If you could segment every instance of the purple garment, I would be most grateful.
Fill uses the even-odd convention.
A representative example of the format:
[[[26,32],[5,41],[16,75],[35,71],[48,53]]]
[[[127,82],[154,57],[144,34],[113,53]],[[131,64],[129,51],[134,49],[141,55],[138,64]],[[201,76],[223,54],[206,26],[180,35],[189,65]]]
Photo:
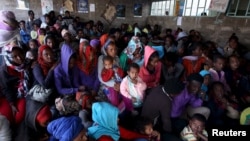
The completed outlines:
[[[97,92],[98,92],[100,86],[100,82],[98,78],[97,68],[96,68],[88,75],[86,74],[82,71],[80,71],[80,77],[82,82],[81,83],[88,88],[93,90]]]
[[[59,94],[65,95],[66,94],[75,94],[78,90],[78,88],[81,84],[80,70],[78,69],[76,65],[71,69],[69,71],[69,66],[68,68],[70,58],[74,53],[74,52],[67,44],[63,44],[62,48],[61,49],[61,58],[60,62],[56,68],[54,70],[54,79],[56,88]]]
[[[201,106],[203,101],[195,95],[193,94],[188,93],[187,86],[180,94],[175,97],[174,98],[172,102],[172,106],[171,117],[174,118],[181,116],[181,115],[185,110],[187,105],[191,105],[193,107],[197,107]]]

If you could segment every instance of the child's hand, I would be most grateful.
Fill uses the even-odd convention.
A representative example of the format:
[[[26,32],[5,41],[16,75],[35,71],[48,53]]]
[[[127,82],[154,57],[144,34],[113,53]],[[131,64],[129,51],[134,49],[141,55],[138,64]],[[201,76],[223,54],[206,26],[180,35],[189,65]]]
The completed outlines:
[[[133,103],[136,102],[136,98],[134,97],[132,97],[132,101]]]
[[[115,83],[114,85],[114,89],[119,92],[120,90],[120,83]]]
[[[154,130],[151,135],[153,137],[157,137],[157,141],[161,140],[160,139],[160,133],[159,132]]]
[[[137,84],[138,80],[137,82],[137,79],[131,79],[131,81],[133,84]]]

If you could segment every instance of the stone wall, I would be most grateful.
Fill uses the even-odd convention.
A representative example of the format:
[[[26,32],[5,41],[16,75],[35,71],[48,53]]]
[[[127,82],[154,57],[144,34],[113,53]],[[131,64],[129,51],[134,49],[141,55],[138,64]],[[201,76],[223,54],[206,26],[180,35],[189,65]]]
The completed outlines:
[[[76,0],[72,0],[74,3],[75,12],[72,13],[73,16],[78,16],[84,21],[93,20],[95,21],[100,20],[104,23],[106,27],[106,31],[111,27],[119,27],[123,23],[131,23],[129,24],[138,23],[140,27],[148,23],[152,25],[157,24],[161,25],[162,30],[169,28],[176,29],[177,27],[176,23],[177,17],[171,16],[149,16],[150,10],[151,0],[139,0],[135,1],[131,0],[111,0],[115,6],[116,4],[124,4],[126,7],[126,11],[125,18],[117,18],[113,21],[111,25],[106,22],[101,16],[106,7],[106,5],[110,0],[93,0],[89,0],[89,3],[95,4],[95,12],[90,12],[86,14],[77,12]],[[195,29],[201,32],[204,38],[208,40],[216,41],[219,45],[223,45],[234,31],[238,36],[241,42],[245,45],[250,47],[250,18],[243,18],[227,17],[222,14],[218,18],[214,17],[183,17],[182,24],[181,28],[188,32],[191,29]],[[10,10],[14,11],[18,20],[24,19],[26,20],[28,16],[27,15],[28,10],[24,10],[16,9],[17,5],[16,0],[1,0],[0,9]],[[42,16],[41,4],[41,0],[30,0],[30,9],[32,9],[37,17]],[[142,3],[143,6],[142,17],[134,17],[133,12],[134,2],[138,3]],[[63,0],[53,0],[53,4],[55,12],[58,14],[61,7],[63,3]]]
[[[239,37],[239,41],[243,44],[249,47],[250,47],[250,19],[246,18],[242,18],[230,17],[222,15],[217,18],[215,17],[183,17],[182,20],[182,25],[177,27],[177,17],[159,16],[149,16],[147,20],[147,23],[152,24],[150,25],[158,24],[162,27],[162,31],[163,33],[166,28],[170,28],[175,29],[178,27],[181,27],[184,31],[189,32],[189,30],[194,29],[200,31],[204,39],[209,40],[215,41],[216,42],[221,46],[225,44],[225,43],[231,35],[233,33],[237,33],[235,34]]]

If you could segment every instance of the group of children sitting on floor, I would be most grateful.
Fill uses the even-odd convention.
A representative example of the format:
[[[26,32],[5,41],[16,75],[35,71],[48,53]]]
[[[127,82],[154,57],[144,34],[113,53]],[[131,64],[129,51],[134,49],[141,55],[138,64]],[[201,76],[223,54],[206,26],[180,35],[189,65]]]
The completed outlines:
[[[190,30],[189,35],[180,28],[178,33],[167,32],[165,36],[160,36],[159,32],[152,30],[148,27],[144,29],[134,26],[135,32],[129,32],[123,29],[111,29],[109,33],[103,33],[99,36],[90,37],[74,35],[65,27],[58,28],[60,33],[52,31],[48,27],[45,31],[43,42],[39,38],[31,39],[26,45],[17,38],[20,34],[18,23],[13,12],[9,11],[1,11],[0,25],[0,39],[2,47],[2,56],[3,62],[0,69],[0,86],[1,90],[0,99],[0,140],[50,140],[71,141],[94,140],[102,141],[133,140],[198,140],[208,141],[206,129],[221,126],[249,125],[249,113],[247,113],[250,102],[250,93],[249,63],[246,52],[242,54],[237,36],[233,34],[224,48],[218,47],[211,41],[204,42],[197,31]],[[23,24],[21,30],[26,30]]]

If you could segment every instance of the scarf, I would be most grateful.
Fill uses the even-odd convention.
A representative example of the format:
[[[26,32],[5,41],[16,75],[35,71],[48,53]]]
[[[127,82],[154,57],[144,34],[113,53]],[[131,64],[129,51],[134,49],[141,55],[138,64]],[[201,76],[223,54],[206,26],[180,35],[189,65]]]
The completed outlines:
[[[4,49],[4,57],[5,63],[7,67],[8,72],[11,76],[12,75],[19,77],[19,83],[17,87],[18,89],[18,97],[21,97],[26,96],[29,90],[29,75],[27,71],[25,71],[24,67],[25,67],[24,63],[21,65],[16,65],[13,61],[13,57],[11,56],[11,52],[13,48],[13,45],[12,47],[10,43],[9,45],[5,46]]]
[[[40,65],[42,69],[44,76],[48,76],[47,75],[50,69],[53,65],[53,61],[52,63],[45,62],[43,59],[42,55],[44,50],[47,49],[51,50],[53,52],[49,46],[45,45],[44,45],[40,47],[39,46],[38,57],[38,62]]]
[[[80,69],[81,70],[86,74],[90,74],[95,67],[96,67],[97,63],[97,57],[94,53],[94,49],[89,45],[84,45],[84,40],[80,43],[79,50],[79,57],[77,63],[77,64]]]
[[[109,103],[105,102],[95,102],[92,106],[92,118],[94,122],[93,126],[89,127],[88,130],[88,134],[89,136],[94,138],[95,139],[99,139],[101,136],[106,135],[111,137],[114,141],[118,141],[120,137],[120,134],[118,126],[118,116],[119,112],[118,108],[117,108]]]

